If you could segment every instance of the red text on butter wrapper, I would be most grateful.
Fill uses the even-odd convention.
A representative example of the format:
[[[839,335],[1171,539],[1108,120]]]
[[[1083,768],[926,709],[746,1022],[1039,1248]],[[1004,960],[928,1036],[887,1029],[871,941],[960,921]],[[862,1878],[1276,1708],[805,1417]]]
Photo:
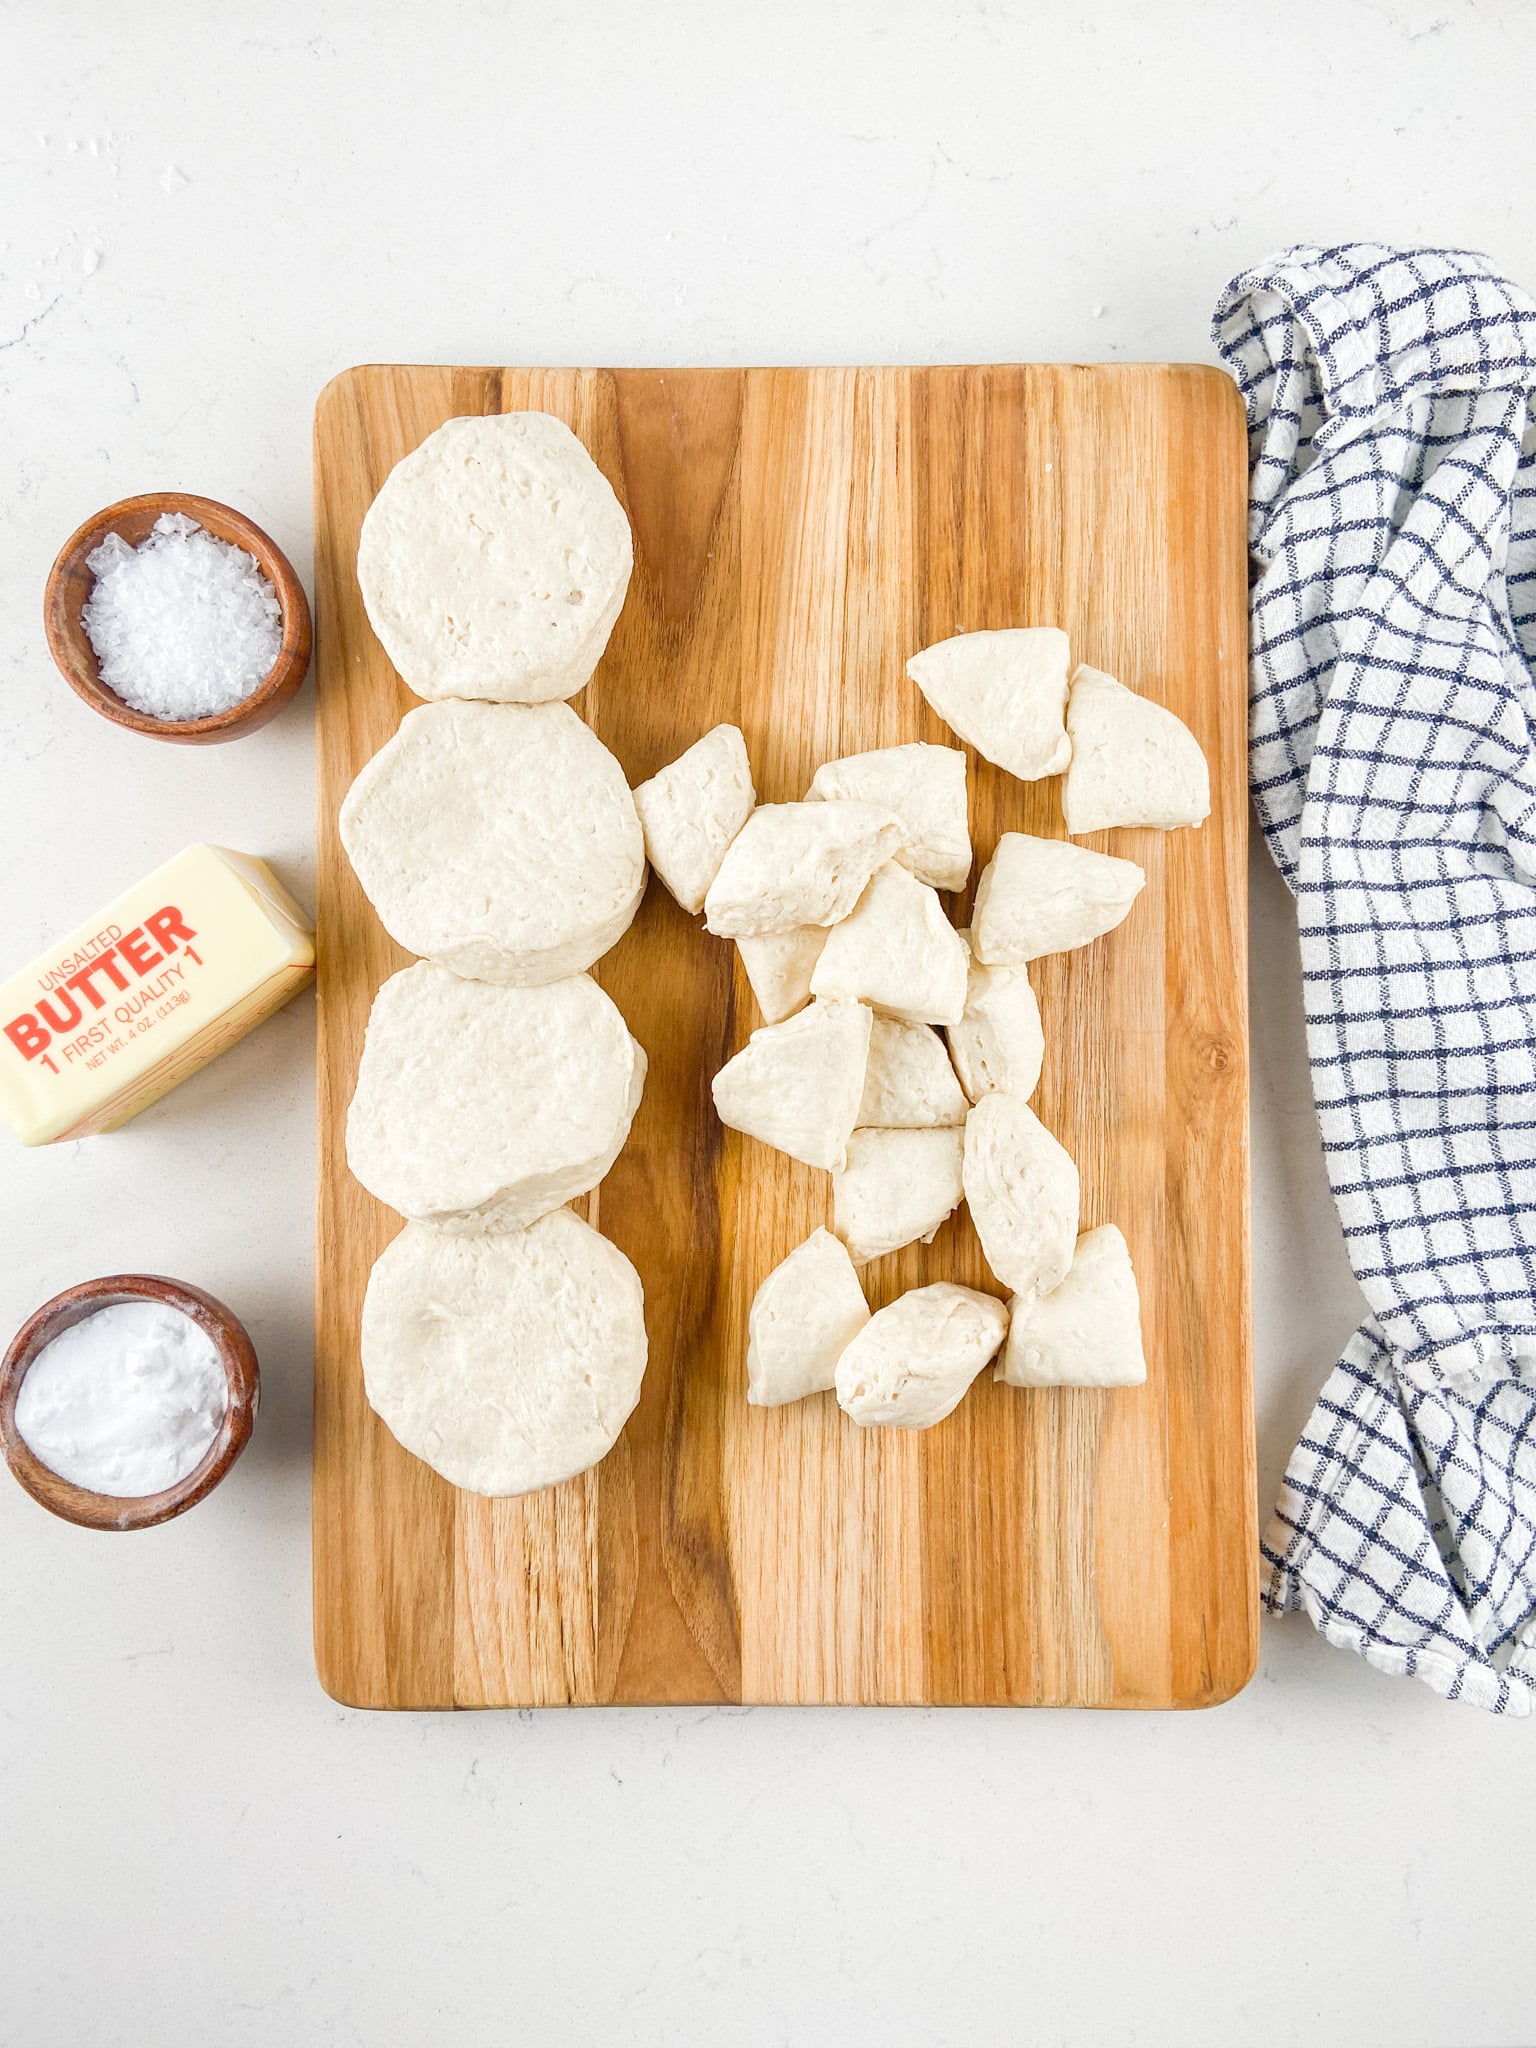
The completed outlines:
[[[0,1028],[27,1061],[40,1058],[54,1073],[59,1071],[49,1050],[54,1046],[67,1062],[83,1057],[102,1034],[102,1027],[66,1037],[113,1003],[113,992],[129,992],[135,982],[164,966],[179,949],[198,966],[202,962],[191,944],[198,936],[178,908],[166,905],[97,953],[45,996],[38,997],[34,1010],[24,1011]],[[114,1005],[119,1012],[127,1007],[129,1022],[137,1006]],[[97,983],[108,984],[104,993]]]

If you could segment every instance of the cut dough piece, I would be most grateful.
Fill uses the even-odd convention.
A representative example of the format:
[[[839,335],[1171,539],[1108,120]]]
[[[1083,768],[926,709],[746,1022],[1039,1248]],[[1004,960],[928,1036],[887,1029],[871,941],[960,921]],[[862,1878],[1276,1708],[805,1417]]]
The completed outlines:
[[[904,842],[904,831],[894,814],[882,807],[853,800],[759,806],[728,849],[706,897],[706,928],[718,936],[737,937],[787,933],[800,926],[832,926],[850,914],[875,870],[894,856]]]
[[[1123,920],[1146,881],[1138,864],[1058,840],[1005,832],[977,886],[971,932],[972,951],[985,965],[1020,964],[1047,954],[1074,949],[1111,930]]]
[[[736,726],[721,723],[633,793],[644,832],[647,855],[658,876],[684,910],[698,914],[726,850],[755,807],[755,793],[744,738]]]
[[[1067,721],[1072,740],[1072,758],[1062,793],[1067,831],[1074,836],[1117,827],[1144,826],[1165,829],[1200,825],[1210,812],[1209,768],[1202,750],[1190,729],[1172,711],[1134,692],[1102,671],[1079,665],[1072,678]]]
[[[373,1005],[347,1124],[348,1165],[366,1189],[407,1217],[452,1232],[517,1229],[588,1191],[606,1175],[626,1140],[643,1088],[647,1060],[612,1000],[585,974],[527,990],[466,980],[430,962],[418,962],[383,983]]]
[[[755,1294],[749,1315],[748,1404],[773,1407],[834,1388],[837,1358],[871,1316],[852,1262],[842,1244],[827,1230],[819,1227],[766,1277]]]
[[[862,1098],[870,1037],[871,1011],[854,1001],[816,1001],[783,1023],[762,1027],[714,1077],[711,1091],[721,1121],[815,1168],[840,1169]]]
[[[963,1013],[968,965],[967,948],[945,914],[936,892],[892,861],[876,872],[851,915],[833,928],[810,979],[813,994],[856,997],[893,1016],[915,1023],[955,1024]]]
[[[366,1397],[402,1446],[457,1486],[492,1497],[523,1494],[560,1482],[596,1464],[612,1446],[637,1402],[647,1357],[641,1282],[624,1254],[567,1209],[556,1209],[525,1230],[455,1238],[410,1222],[374,1263],[361,1318],[361,1351]]]
[[[966,1201],[987,1261],[1000,1282],[1021,1295],[1048,1292],[1062,1281],[1071,1263],[1079,1224],[1080,1184],[1076,1164],[1023,1101],[1011,1095],[990,1092],[971,1110],[965,1129],[963,1182]]]
[[[972,855],[968,823],[966,760],[961,750],[923,743],[913,743],[849,756],[822,764],[811,782],[807,800],[859,799],[886,808],[897,816],[906,832],[906,844],[895,857],[922,881],[942,890],[961,890],[969,877]]]
[[[581,442],[561,420],[537,411],[451,419],[394,466],[364,518],[357,553],[358,584],[373,628],[409,689],[428,699],[458,697],[532,703],[568,698],[590,680],[622,607],[632,568],[632,534],[622,506]]]
[[[1067,634],[1056,626],[964,633],[926,648],[909,660],[906,670],[932,708],[985,758],[1025,781],[1058,774],[1068,766],[1072,747],[1064,721],[1068,685],[1069,649]]]
[[[920,1129],[856,1129],[848,1139],[846,1166],[833,1174],[834,1229],[855,1265],[862,1265],[915,1241],[929,1242],[963,1199],[962,1168],[965,1145],[963,1130],[957,1126]]]
[[[1146,1378],[1138,1289],[1126,1241],[1116,1226],[1107,1225],[1079,1236],[1070,1272],[1051,1293],[1030,1299],[1015,1298],[1008,1343],[995,1378],[1013,1386],[1061,1385],[1103,1387],[1141,1384]]]
[[[340,807],[340,836],[361,884],[389,934],[406,949],[471,978],[520,986],[539,985],[582,972],[614,945],[631,923],[644,891],[645,865],[641,826],[620,764],[566,704],[522,706],[454,701],[415,708],[359,774]]]
[[[1000,1300],[978,1291],[948,1283],[937,1283],[908,1291],[875,1314],[841,1354],[835,1375],[839,1404],[855,1423],[919,1429],[934,1425],[949,1415],[1002,1343],[1008,1326],[1008,1311]]]
[[[903,1129],[963,1125],[968,1103],[942,1040],[931,1027],[877,1015],[872,1024],[868,1063],[858,1121],[860,1127]]]
[[[782,1021],[810,1001],[812,973],[827,939],[827,927],[803,926],[781,934],[742,937],[735,940],[742,963],[765,1020],[770,1024]]]
[[[1044,1041],[1037,1001],[1024,966],[987,965],[972,956],[965,1007],[960,1023],[947,1031],[950,1053],[965,1094],[973,1104],[989,1092],[1003,1092],[1027,1100],[1037,1087],[1043,1061]]]

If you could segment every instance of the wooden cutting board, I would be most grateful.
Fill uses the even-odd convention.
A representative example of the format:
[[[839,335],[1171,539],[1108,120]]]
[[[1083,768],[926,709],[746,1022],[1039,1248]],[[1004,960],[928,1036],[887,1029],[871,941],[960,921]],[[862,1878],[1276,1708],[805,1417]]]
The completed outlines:
[[[323,392],[316,419],[319,730],[319,1227],[314,1494],[315,1641],[321,1682],[339,1701],[381,1707],[748,1701],[1200,1706],[1228,1698],[1253,1672],[1257,1635],[1246,1139],[1245,434],[1235,388],[1200,366],[618,371],[363,367]],[[1035,1108],[1080,1163],[1084,1227],[1114,1220],[1128,1236],[1141,1286],[1150,1380],[1135,1390],[1017,1392],[980,1379],[951,1419],[925,1434],[858,1430],[827,1396],[769,1412],[745,1404],[745,1322],[756,1285],[830,1210],[829,1180],[717,1124],[709,1079],[760,1020],[731,945],[708,936],[653,882],[634,928],[598,971],[650,1055],[649,1085],[629,1144],[590,1210],[643,1277],[651,1351],[640,1407],[597,1471],[523,1501],[460,1494],[399,1448],[365,1403],[356,1337],[367,1272],[399,1222],[348,1176],[343,1126],[372,993],[406,959],[383,934],[339,849],[334,819],[347,785],[413,704],[369,630],[352,573],[361,517],[393,463],[451,415],[527,408],[558,413],[582,437],[626,504],[635,532],[635,577],[605,660],[576,705],[638,783],[722,719],[742,726],[763,799],[798,799],[822,759],[913,739],[956,743],[902,673],[913,650],[959,630],[1059,622],[1075,654],[1172,706],[1195,730],[1212,764],[1213,816],[1201,831],[1115,833],[1095,842],[1143,863],[1149,886],[1124,925],[1091,947],[1034,965],[1048,1051]],[[1022,784],[972,757],[971,812],[980,868],[1004,828],[1061,834],[1059,783]],[[962,1210],[935,1238],[866,1269],[873,1301],[940,1277],[997,1289]]]

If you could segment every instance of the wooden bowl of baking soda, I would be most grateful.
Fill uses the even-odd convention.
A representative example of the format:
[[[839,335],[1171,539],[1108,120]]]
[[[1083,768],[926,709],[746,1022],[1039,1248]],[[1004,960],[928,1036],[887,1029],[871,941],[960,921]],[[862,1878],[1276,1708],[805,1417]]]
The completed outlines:
[[[210,499],[180,493],[154,493],[120,501],[93,516],[66,541],[48,576],[44,602],[45,631],[54,661],[71,688],[100,715],[136,733],[179,744],[218,744],[266,725],[295,694],[308,668],[312,642],[311,613],[301,581],[273,540],[243,514]]]
[[[0,1447],[15,1478],[44,1508],[65,1519],[96,1530],[133,1530],[161,1524],[198,1503],[222,1480],[250,1438],[260,1392],[256,1355],[245,1329],[228,1308],[200,1289],[159,1276],[124,1273],[80,1283],[46,1302],[21,1326],[0,1363]]]

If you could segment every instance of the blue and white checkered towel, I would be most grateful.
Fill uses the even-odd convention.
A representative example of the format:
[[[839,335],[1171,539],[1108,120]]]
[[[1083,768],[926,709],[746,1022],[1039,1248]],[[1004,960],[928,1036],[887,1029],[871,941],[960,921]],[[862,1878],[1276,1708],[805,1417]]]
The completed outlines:
[[[1264,1546],[1272,1611],[1304,1609],[1328,1640],[1490,1711],[1526,1715],[1536,1706],[1536,684],[1536,452],[1528,406],[1536,384],[1536,304],[1473,254],[1354,246],[1294,249],[1233,281],[1216,309],[1215,337],[1246,398],[1251,434],[1250,541],[1252,556],[1251,788],[1271,851],[1297,902],[1312,1077],[1328,1171],[1352,1263],[1371,1312],[1330,1377],[1293,1457]]]

